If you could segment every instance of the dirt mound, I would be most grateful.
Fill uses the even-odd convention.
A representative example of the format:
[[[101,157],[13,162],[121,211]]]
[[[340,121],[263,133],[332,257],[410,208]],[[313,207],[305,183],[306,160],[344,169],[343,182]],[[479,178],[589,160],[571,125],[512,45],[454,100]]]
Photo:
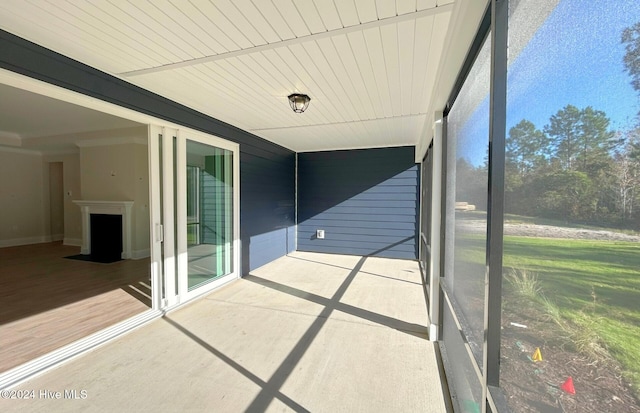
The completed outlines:
[[[505,235],[526,236],[552,238],[581,239],[617,241],[640,242],[640,236],[630,235],[611,231],[561,227],[547,225],[527,224],[517,224],[505,223],[504,229]]]
[[[612,231],[563,227],[544,225],[520,223],[510,223],[506,222],[504,225],[504,235],[540,237],[549,238],[576,239],[593,240],[616,241],[640,242],[640,236],[621,233]],[[455,227],[467,233],[481,233],[486,231],[486,221],[482,220],[458,220]]]

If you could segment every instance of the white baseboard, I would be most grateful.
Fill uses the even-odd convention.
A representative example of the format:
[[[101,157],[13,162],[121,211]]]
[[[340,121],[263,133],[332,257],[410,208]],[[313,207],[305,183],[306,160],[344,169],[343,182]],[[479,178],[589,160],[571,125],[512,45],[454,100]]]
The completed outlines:
[[[56,235],[51,235],[51,241],[62,241],[64,238],[64,234],[54,234]]]
[[[51,236],[37,236],[33,237],[29,237],[0,240],[0,247],[8,247],[35,244],[51,242]]]
[[[82,239],[67,238],[65,237],[63,241],[63,245],[72,246],[82,246]]]
[[[138,260],[136,259],[141,259],[145,258],[150,257],[150,249],[145,249],[143,250],[133,250],[131,256],[132,254],[131,259]]]

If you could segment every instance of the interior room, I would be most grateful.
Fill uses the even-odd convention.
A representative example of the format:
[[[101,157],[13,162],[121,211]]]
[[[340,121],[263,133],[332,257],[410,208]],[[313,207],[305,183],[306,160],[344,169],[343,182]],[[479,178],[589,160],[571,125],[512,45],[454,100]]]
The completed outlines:
[[[0,372],[8,370],[147,310],[151,304],[149,272],[149,211],[147,127],[141,124],[5,85],[0,85],[0,186],[2,195],[0,207],[0,299],[3,303],[0,313]],[[112,211],[89,215],[115,220],[102,229],[83,217],[82,201],[101,201],[111,208],[123,201],[130,203],[129,248],[123,249],[122,216]],[[105,232],[114,228],[116,240],[110,239]],[[116,257],[108,251],[111,246],[116,246]],[[100,245],[100,240],[108,240],[105,246]]]

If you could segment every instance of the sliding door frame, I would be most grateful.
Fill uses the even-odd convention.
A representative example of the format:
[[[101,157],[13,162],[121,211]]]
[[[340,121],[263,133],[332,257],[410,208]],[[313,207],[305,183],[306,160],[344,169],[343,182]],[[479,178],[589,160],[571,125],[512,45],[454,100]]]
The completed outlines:
[[[175,216],[177,221],[175,238],[176,242],[177,260],[178,288],[177,295],[180,303],[184,303],[209,292],[241,276],[240,261],[240,242],[239,221],[240,215],[239,211],[240,199],[239,144],[235,143],[210,135],[206,135],[192,131],[178,130],[176,146],[176,186],[176,212]],[[232,271],[228,274],[219,277],[196,289],[189,291],[188,284],[187,220],[186,179],[187,155],[186,144],[187,140],[226,150],[232,152],[232,204],[232,240],[231,244],[232,252]]]

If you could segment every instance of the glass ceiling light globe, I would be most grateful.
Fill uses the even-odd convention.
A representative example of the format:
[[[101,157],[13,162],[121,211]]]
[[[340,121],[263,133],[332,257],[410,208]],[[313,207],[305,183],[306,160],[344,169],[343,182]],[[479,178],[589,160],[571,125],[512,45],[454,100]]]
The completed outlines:
[[[302,94],[292,94],[288,96],[290,105],[293,111],[297,113],[303,113],[307,108],[311,99],[308,95]]]

